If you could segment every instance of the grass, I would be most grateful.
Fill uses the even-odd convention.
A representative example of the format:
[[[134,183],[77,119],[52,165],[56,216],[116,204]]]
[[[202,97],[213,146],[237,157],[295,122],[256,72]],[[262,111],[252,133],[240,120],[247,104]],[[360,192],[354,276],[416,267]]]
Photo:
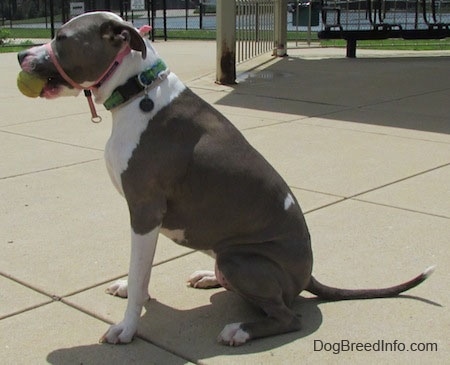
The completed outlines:
[[[3,53],[16,53],[31,47],[32,45],[33,44],[30,44],[26,45],[19,45],[9,46],[11,45],[4,46],[0,46],[0,54]]]
[[[14,39],[26,39],[45,38],[49,38],[50,40],[51,35],[51,31],[49,27],[49,29],[39,28],[11,28],[5,27],[1,29],[3,29],[8,32],[9,36],[7,37]]]
[[[179,39],[202,40],[216,40],[216,30],[202,30],[198,29],[180,30],[172,30],[168,29],[167,32],[168,39]],[[155,37],[159,38],[163,36],[163,31],[158,29],[157,31],[155,28]]]
[[[422,40],[421,39],[415,40],[391,39],[387,39],[385,40],[361,40],[357,42],[357,49],[367,49],[390,50],[401,50],[420,51],[443,50],[450,50],[450,39]],[[322,47],[346,47],[346,40],[321,40],[320,42]]]
[[[429,50],[450,50],[450,38],[439,40],[412,40],[394,39],[380,40],[358,41],[357,48],[393,50],[412,50],[416,51]],[[4,31],[8,39],[50,39],[50,29],[34,28],[11,28],[5,27],[0,29]],[[182,30],[167,30],[168,39],[214,40],[216,37],[216,30],[204,30],[194,29]],[[316,31],[311,33],[311,40],[315,42],[319,42],[322,47],[346,47],[346,40],[318,40]],[[0,48],[0,53],[9,52],[16,52],[28,47],[34,43],[30,42],[17,45],[6,42]],[[307,40],[307,32],[288,32],[288,40],[302,42]],[[163,38],[163,31],[158,29],[155,33],[157,39]]]
[[[44,23],[47,21],[50,25],[50,17],[44,18],[46,17],[40,17],[36,18],[32,18],[17,20],[13,20],[12,23],[16,26],[22,24],[33,24]],[[57,21],[61,21],[62,17],[61,13],[60,15],[56,14],[54,17],[54,20]],[[9,21],[5,21],[8,22],[9,24]]]

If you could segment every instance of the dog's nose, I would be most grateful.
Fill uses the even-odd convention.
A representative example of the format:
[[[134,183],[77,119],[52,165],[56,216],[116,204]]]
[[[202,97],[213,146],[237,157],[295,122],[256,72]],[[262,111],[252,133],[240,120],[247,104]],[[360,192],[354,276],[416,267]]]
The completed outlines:
[[[28,50],[25,50],[18,53],[18,60],[19,64],[22,64],[25,59],[28,55],[29,54]]]

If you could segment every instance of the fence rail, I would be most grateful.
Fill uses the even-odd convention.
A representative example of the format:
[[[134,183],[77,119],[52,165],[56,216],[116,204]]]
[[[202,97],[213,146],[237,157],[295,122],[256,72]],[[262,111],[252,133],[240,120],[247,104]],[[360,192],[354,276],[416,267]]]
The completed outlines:
[[[264,53],[272,51],[274,46],[274,0],[236,0],[236,58],[238,63],[252,58]]]

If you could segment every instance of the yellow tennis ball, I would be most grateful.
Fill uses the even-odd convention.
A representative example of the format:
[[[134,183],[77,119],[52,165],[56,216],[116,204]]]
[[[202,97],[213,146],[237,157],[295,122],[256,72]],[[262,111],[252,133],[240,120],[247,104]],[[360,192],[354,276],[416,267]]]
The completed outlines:
[[[40,96],[41,92],[44,87],[46,80],[24,71],[20,71],[17,78],[17,86],[21,93],[26,96],[35,98]]]

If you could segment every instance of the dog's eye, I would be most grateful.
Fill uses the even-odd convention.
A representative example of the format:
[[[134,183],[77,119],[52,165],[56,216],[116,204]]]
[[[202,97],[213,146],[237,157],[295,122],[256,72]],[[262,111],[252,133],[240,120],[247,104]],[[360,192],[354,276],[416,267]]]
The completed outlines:
[[[65,34],[57,34],[56,39],[58,41],[62,41],[68,38],[67,37]]]

